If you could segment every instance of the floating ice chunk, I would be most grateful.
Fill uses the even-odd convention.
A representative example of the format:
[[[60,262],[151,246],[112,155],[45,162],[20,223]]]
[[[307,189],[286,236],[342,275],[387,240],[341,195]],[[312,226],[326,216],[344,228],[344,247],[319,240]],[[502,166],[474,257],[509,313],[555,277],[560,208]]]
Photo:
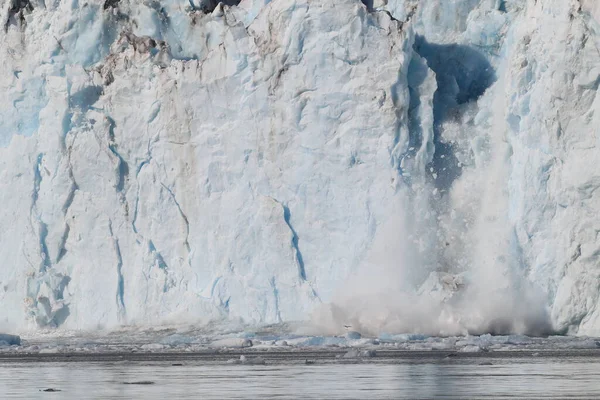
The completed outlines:
[[[352,349],[350,350],[341,357],[345,358],[358,358],[360,355],[360,351],[357,349]]]
[[[588,338],[584,338],[580,340],[573,340],[564,342],[560,344],[556,344],[556,347],[562,348],[575,349],[595,349],[600,347],[600,342],[594,339]]]
[[[248,364],[255,365],[265,365],[266,363],[265,359],[259,356],[258,357],[252,358],[250,358],[247,362]]]
[[[312,337],[304,337],[289,339],[287,341],[289,345],[302,347],[315,346],[342,346],[347,344],[347,339],[344,337],[331,337],[316,336]]]
[[[360,354],[361,357],[370,358],[375,357],[377,353],[375,352],[377,351],[373,350],[367,349],[369,350],[363,350]]]
[[[4,342],[7,345],[20,345],[21,343],[21,339],[18,335],[2,334],[0,332],[0,343]]]
[[[254,346],[252,340],[243,338],[223,338],[225,339],[220,339],[213,341],[210,345],[210,347],[238,348],[246,348]]]
[[[241,355],[239,361],[239,363],[249,365],[265,365],[266,363],[265,359],[264,358],[260,356],[254,357],[246,357],[245,355]]]
[[[161,343],[165,345],[178,346],[176,345],[188,344],[192,343],[194,341],[193,338],[179,334],[175,334],[168,336],[161,340]]]
[[[386,333],[379,334],[379,339],[383,341],[391,341],[400,342],[415,341],[426,340],[429,336],[421,334],[396,334],[394,335]]]
[[[152,351],[156,351],[163,350],[168,347],[162,344],[156,343],[152,343],[150,344],[146,344],[141,346],[142,351],[143,350]]]
[[[347,339],[355,340],[363,338],[362,337],[362,336],[359,332],[355,331],[348,331],[345,336],[346,336]]]
[[[354,349],[351,349],[342,356],[342,358],[363,358],[368,358],[375,357],[376,355],[376,351],[374,350],[369,349],[363,350],[356,348],[352,348]]]
[[[59,349],[56,347],[52,347],[54,348],[45,348],[40,350],[39,353],[40,354],[55,354],[59,352]]]
[[[458,347],[469,346],[474,346],[482,348],[487,348],[494,343],[494,337],[488,334],[480,336],[467,336],[464,338],[456,341],[455,345]],[[503,341],[502,339],[499,341]]]
[[[505,343],[507,344],[520,345],[524,345],[533,343],[533,339],[529,337],[524,335],[509,335],[506,339]]]
[[[488,351],[484,349],[483,350],[480,346],[474,345],[468,345],[458,350],[459,352],[470,353],[480,352],[483,351]]]
[[[456,338],[442,338],[444,339],[439,339],[432,343],[431,348],[433,350],[447,350],[454,349],[456,345]]]

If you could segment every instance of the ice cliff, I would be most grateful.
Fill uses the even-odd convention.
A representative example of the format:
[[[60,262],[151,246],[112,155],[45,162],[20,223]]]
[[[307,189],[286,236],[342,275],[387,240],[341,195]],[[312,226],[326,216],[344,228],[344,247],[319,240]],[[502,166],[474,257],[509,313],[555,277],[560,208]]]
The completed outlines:
[[[249,0],[217,2],[210,0],[6,0],[0,9],[0,326],[20,330],[51,327],[77,329],[232,319],[261,324],[310,320],[314,330],[337,332],[347,323],[365,332],[456,334],[468,332],[600,334],[600,154],[597,150],[600,136],[600,8],[595,0]]]

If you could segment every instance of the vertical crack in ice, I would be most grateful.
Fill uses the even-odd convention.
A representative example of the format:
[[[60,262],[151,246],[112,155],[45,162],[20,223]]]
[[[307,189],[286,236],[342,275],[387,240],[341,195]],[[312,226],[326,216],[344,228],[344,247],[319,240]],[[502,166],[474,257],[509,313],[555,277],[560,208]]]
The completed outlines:
[[[112,220],[109,219],[109,223],[108,225],[115,252],[117,259],[117,290],[116,297],[117,307],[119,314],[119,319],[122,320],[124,319],[126,312],[124,300],[124,279],[122,271],[123,263],[122,256],[118,239],[114,235],[112,227]]]
[[[214,298],[215,291],[219,282],[221,281],[223,277],[220,275],[215,278],[211,287],[210,296],[210,298]]]
[[[33,225],[37,223],[38,244],[41,258],[39,269],[36,273],[29,275],[27,280],[28,312],[38,326],[42,327],[47,326],[55,328],[63,324],[70,314],[69,307],[64,301],[64,290],[70,281],[70,277],[54,271],[47,243],[48,231],[48,226],[42,219],[37,206],[41,189],[43,162],[44,153],[39,153],[34,166],[34,185],[31,197],[32,201],[30,208],[30,219]],[[64,244],[67,240],[70,228],[67,224],[62,237],[56,262],[59,262],[64,254]],[[46,288],[50,290],[42,293],[42,288]],[[25,259],[29,260],[25,253]]]
[[[131,224],[132,225],[132,229],[135,234],[139,234],[136,226],[137,217],[138,213],[139,201],[140,192],[139,194],[139,181],[138,184],[138,190],[137,190],[133,216]]]
[[[106,116],[106,117],[109,122],[109,148],[112,153],[116,156],[119,161],[118,169],[119,171],[118,179],[116,187],[117,192],[123,192],[124,186],[129,174],[129,168],[128,164],[117,150],[117,145],[115,139],[115,135],[114,131],[116,124],[114,120],[110,117]]]
[[[154,257],[154,261],[157,266],[164,272],[165,276],[164,278],[163,291],[165,294],[169,289],[169,281],[168,283],[169,268],[161,254],[156,248],[152,240],[148,240],[148,247],[150,252]]]
[[[116,187],[117,192],[122,192],[128,175],[128,164],[119,153],[116,148],[116,144],[110,144],[109,147],[110,151],[118,158],[119,162],[119,167],[118,165],[119,172],[118,181]]]
[[[34,166],[34,186],[32,196],[32,204],[30,210],[32,212],[35,210],[39,196],[39,192],[42,179],[40,169],[44,154],[40,153],[36,158],[36,162]]]
[[[65,228],[59,244],[59,248],[56,260],[56,263],[59,263],[66,254],[67,252],[66,247],[66,243],[68,239],[70,232],[70,225],[67,223],[65,223]]]
[[[44,272],[53,266],[52,265],[46,241],[48,233],[47,224],[43,222],[37,208],[37,202],[39,198],[39,193],[42,180],[41,170],[44,153],[39,153],[34,166],[34,185],[32,195],[32,203],[30,207],[30,219],[36,221],[38,226],[37,228],[40,253],[42,260],[39,269],[40,272]]]
[[[161,254],[156,248],[152,240],[149,240],[148,243],[149,249],[151,253],[154,257],[156,263],[160,269],[166,272],[168,270],[168,266],[164,260],[164,259]]]
[[[275,277],[273,276],[270,280],[270,286],[271,286],[274,298],[275,307],[275,311],[277,319],[277,322],[281,324],[282,320],[279,307],[279,292],[277,288],[276,281]]]
[[[76,192],[79,188],[77,184],[73,175],[71,161],[71,153],[69,150],[68,155],[68,176],[71,181],[71,185],[67,197],[64,202],[62,208],[63,217],[66,217],[67,213],[73,202],[75,197]],[[65,221],[65,226],[61,240],[59,244],[59,248],[55,262],[58,264],[67,253],[66,247],[66,243],[68,239],[70,231],[70,225]]]
[[[132,220],[131,224],[133,232],[138,235],[138,239],[136,239],[139,244],[142,240],[146,240],[143,235],[139,233],[136,224],[139,210],[140,192],[139,180],[137,178],[143,167],[149,163],[152,159],[150,148],[148,144],[148,157],[140,163],[136,170],[136,180],[138,184]],[[148,245],[148,249],[154,260],[154,264],[165,273],[165,282],[163,288],[163,292],[167,292],[169,288],[169,285],[167,281],[169,267],[161,253],[156,247],[153,241],[150,239],[147,241]],[[172,192],[168,190],[165,185],[161,185],[169,192],[178,208],[179,212],[186,223],[187,229],[185,245],[188,251],[188,255],[189,257],[190,247],[187,240],[187,236],[189,235],[189,224],[186,216],[181,209]],[[150,278],[144,274],[147,281]]]
[[[221,290],[217,290],[219,283],[223,282],[223,276],[219,275],[214,281],[211,287],[210,296],[211,299],[215,299],[215,295],[217,295],[218,302],[222,309],[228,315],[230,311],[229,306],[231,296],[227,296],[227,298],[223,300],[223,293]]]
[[[399,98],[399,93],[402,93],[403,84],[401,80],[405,78],[399,70],[397,80],[390,88],[392,102],[396,115],[396,125],[394,135],[394,140],[391,149],[391,158],[392,166],[402,174],[401,165],[401,154],[404,150],[401,148],[406,140],[402,140],[402,129],[404,118],[404,110],[403,103]]]
[[[424,175],[426,165],[430,162],[434,151],[433,136],[433,117],[430,94],[432,96],[429,79],[431,71],[424,60],[416,52],[411,58],[407,71],[408,106],[407,113],[407,135],[401,145],[396,149],[395,156],[398,163],[403,181],[410,187]]]
[[[134,211],[131,224],[132,224],[132,229],[135,234],[139,234],[136,224],[138,215],[140,196],[140,188],[139,175],[142,169],[152,161],[152,155],[150,143],[149,139],[147,149],[147,158],[142,161],[138,166],[136,170],[136,176],[135,174],[137,185],[137,190],[135,202]]]
[[[78,190],[78,186],[72,177],[72,174],[70,170],[70,174],[72,182],[69,192],[65,201],[62,207],[63,216],[67,216],[66,215],[69,209],[73,202],[75,196],[75,192]]]
[[[299,276],[301,280],[306,281],[307,279],[306,275],[305,266],[302,254],[299,247],[299,238],[296,232],[291,223],[291,216],[289,208],[285,204],[280,203],[284,211],[284,219],[292,234],[292,245],[294,249],[295,254],[298,267]]]
[[[39,220],[39,243],[41,252],[42,260],[42,265],[39,272],[45,272],[52,267],[52,263],[50,257],[46,240],[48,235],[48,229],[47,224]]]
[[[161,182],[161,186],[169,193],[186,225],[186,235],[184,244],[188,252],[188,257],[191,252],[191,249],[189,243],[189,236],[190,228],[189,221],[186,215],[183,211],[172,190],[162,183]]]

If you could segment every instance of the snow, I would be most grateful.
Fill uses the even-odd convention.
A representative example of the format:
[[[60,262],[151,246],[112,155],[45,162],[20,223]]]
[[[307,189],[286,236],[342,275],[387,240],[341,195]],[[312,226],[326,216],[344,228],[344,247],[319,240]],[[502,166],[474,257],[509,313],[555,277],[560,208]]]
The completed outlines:
[[[201,326],[218,319],[232,327],[304,321],[300,337],[271,337],[290,346],[322,346],[373,342],[372,336],[405,348],[458,348],[472,352],[509,344],[497,342],[459,344],[428,336],[464,337],[492,332],[517,342],[525,334],[600,335],[598,219],[600,211],[598,167],[600,55],[600,9],[594,0],[451,0],[393,0],[368,2],[370,10],[360,0],[244,0],[215,4],[174,0],[156,2],[118,1],[44,2],[33,0],[0,11],[5,27],[0,33],[0,205],[0,266],[0,330],[24,333],[57,328],[62,332],[187,324]],[[185,334],[143,344],[150,351],[197,345]],[[255,337],[224,336],[212,344],[218,347],[262,346]]]

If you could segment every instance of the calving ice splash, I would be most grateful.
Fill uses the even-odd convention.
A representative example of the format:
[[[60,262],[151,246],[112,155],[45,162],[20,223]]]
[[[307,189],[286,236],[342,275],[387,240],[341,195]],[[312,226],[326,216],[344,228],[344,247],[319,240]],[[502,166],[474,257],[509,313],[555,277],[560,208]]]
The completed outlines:
[[[600,219],[599,135],[600,117],[600,10],[595,0],[396,0],[364,2],[356,0],[129,1],[78,1],[9,0],[1,9],[0,133],[0,330],[91,329],[226,320],[258,325],[302,321],[305,330],[325,334],[345,333],[344,325],[368,335],[415,333],[447,336],[469,333],[599,335]]]

